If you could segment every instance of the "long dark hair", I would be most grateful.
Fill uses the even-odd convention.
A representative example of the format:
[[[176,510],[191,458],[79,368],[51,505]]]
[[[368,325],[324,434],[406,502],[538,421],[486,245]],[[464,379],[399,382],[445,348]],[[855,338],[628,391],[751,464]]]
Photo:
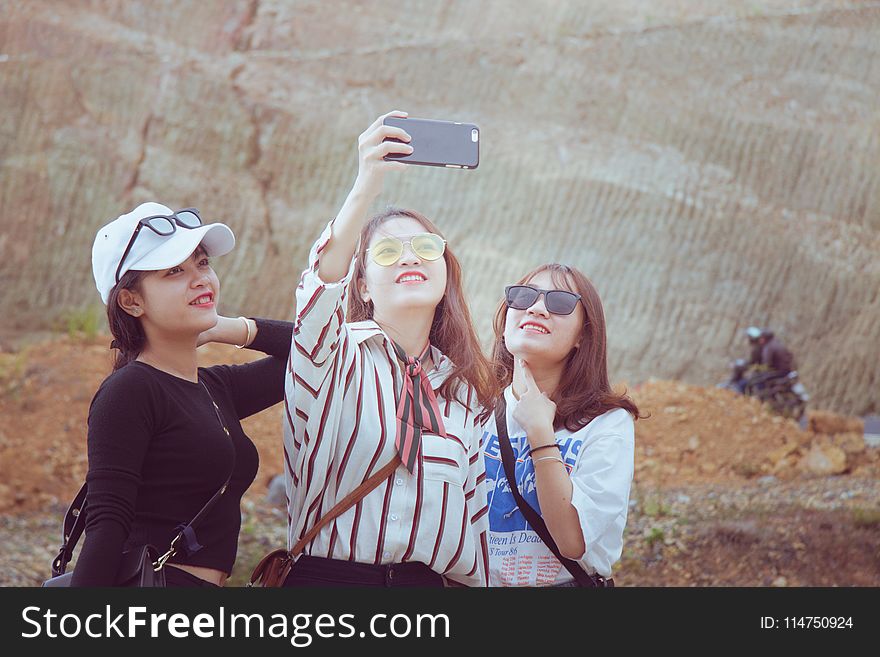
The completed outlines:
[[[484,410],[492,408],[499,394],[499,388],[492,374],[490,365],[481,349],[464,295],[462,270],[459,262],[448,246],[444,253],[447,269],[447,283],[445,293],[436,308],[429,334],[430,342],[452,361],[453,369],[438,391],[447,399],[454,399],[460,383],[470,386],[476,394],[477,400]],[[429,231],[442,236],[435,224],[422,214],[413,210],[390,207],[383,212],[372,217],[362,230],[356,260],[355,271],[350,284],[347,321],[356,322],[373,318],[373,303],[363,301],[358,291],[359,283],[366,275],[366,252],[373,234],[380,225],[395,217],[406,217],[416,220]],[[468,400],[458,399],[467,406]]]
[[[118,303],[118,297],[122,290],[126,289],[141,292],[140,284],[146,272],[133,270],[129,270],[121,278],[119,282],[111,290],[108,296],[107,309],[108,326],[113,337],[111,347],[117,350],[113,365],[113,371],[117,370],[136,359],[142,351],[146,343],[146,336],[140,319],[128,314]]]
[[[555,287],[580,294],[586,317],[581,333],[579,347],[572,349],[564,366],[559,385],[552,398],[556,406],[555,428],[564,427],[575,432],[600,415],[615,408],[622,408],[629,412],[635,420],[643,417],[634,401],[624,393],[616,393],[611,389],[607,366],[606,328],[603,307],[597,291],[591,281],[576,268],[556,263],[548,263],[540,266],[523,277],[517,284],[526,284],[539,273],[549,270]],[[492,364],[498,381],[505,387],[512,382],[514,366],[513,355],[507,350],[504,339],[507,310],[506,302],[502,299],[496,312],[494,322],[495,340],[492,357]]]

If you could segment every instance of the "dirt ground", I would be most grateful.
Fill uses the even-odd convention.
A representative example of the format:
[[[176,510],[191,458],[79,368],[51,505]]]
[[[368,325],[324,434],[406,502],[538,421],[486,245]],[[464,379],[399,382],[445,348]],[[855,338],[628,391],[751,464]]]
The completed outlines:
[[[760,403],[725,390],[663,381],[652,381],[629,390],[647,418],[637,422],[636,467],[624,552],[614,577],[622,585],[685,586],[880,586],[880,449],[866,446],[855,419],[814,412],[807,429],[769,413]],[[6,547],[0,585],[36,585],[44,579],[57,544],[62,513],[86,474],[86,420],[91,396],[110,369],[109,337],[64,336],[0,354],[0,538]],[[281,405],[242,422],[260,452],[260,475],[245,497],[238,563],[230,584],[241,584],[260,555],[285,543],[284,514],[264,500],[269,480],[282,469],[280,442]],[[202,364],[247,361],[257,354],[220,345],[202,347]]]

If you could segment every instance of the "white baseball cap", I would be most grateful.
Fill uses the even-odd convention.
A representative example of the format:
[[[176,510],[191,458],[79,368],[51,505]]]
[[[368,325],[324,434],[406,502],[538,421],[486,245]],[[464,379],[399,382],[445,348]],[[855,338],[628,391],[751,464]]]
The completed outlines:
[[[757,339],[761,337],[763,332],[759,327],[751,326],[744,330],[748,337],[752,339]]]
[[[228,226],[220,223],[201,225],[195,228],[187,228],[176,223],[172,220],[175,230],[169,235],[160,235],[144,225],[140,230],[119,270],[120,279],[128,270],[154,271],[173,267],[185,261],[202,244],[210,257],[227,254],[235,246],[234,234]],[[97,233],[92,252],[92,267],[97,288],[106,306],[110,292],[117,283],[116,273],[126,249],[141,220],[150,217],[171,217],[175,213],[169,208],[156,202],[146,202],[102,227]]]

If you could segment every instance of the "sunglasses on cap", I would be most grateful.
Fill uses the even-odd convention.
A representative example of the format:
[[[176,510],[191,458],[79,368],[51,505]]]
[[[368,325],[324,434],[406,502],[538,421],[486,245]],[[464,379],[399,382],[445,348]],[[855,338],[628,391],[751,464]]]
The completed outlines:
[[[391,236],[380,239],[367,250],[374,262],[381,266],[390,266],[399,261],[403,254],[405,244],[409,244],[414,254],[421,259],[427,261],[436,261],[445,253],[446,241],[438,235],[431,233],[422,233],[413,236],[408,240],[404,241]]]
[[[169,236],[176,232],[178,225],[184,228],[191,229],[197,228],[203,224],[197,208],[187,208],[176,211],[170,215],[157,215],[145,217],[139,221],[123,253],[115,274],[116,284],[120,279],[120,272],[124,262],[131,250],[142,228],[146,227],[161,236]]]
[[[556,289],[552,290],[541,289],[528,285],[512,285],[505,288],[505,296],[508,307],[520,310],[525,310],[529,308],[538,300],[540,296],[544,294],[544,305],[548,312],[559,315],[568,315],[572,313],[581,297],[581,295],[565,290]]]

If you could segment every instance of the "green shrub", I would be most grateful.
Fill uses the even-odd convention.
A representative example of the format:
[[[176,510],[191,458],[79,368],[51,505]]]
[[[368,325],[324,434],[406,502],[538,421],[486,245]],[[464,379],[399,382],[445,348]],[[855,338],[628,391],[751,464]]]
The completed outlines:
[[[855,508],[853,511],[853,522],[856,527],[867,528],[876,528],[880,527],[880,509],[876,508],[864,509],[866,508]]]
[[[665,539],[665,533],[661,528],[657,527],[652,527],[645,539],[648,547],[652,548],[658,543],[662,544]]]
[[[24,374],[27,358],[25,352],[19,352],[15,353],[0,353],[0,396],[4,396],[15,393],[22,385],[24,381]]]
[[[659,497],[645,499],[642,505],[642,513],[648,517],[665,517],[671,515],[671,507],[665,505]]]
[[[82,337],[88,340],[92,340],[96,337],[101,326],[102,318],[102,313],[96,307],[90,307],[81,309],[71,310],[64,314],[64,322],[68,336],[72,338]]]

